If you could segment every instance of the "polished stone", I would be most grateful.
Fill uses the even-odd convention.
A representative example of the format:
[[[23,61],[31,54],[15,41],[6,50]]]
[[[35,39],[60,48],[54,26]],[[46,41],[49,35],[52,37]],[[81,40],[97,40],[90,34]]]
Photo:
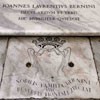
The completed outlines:
[[[100,6],[100,0],[58,0],[52,1],[54,0],[0,0],[0,35],[71,35],[69,36],[75,35],[79,35],[77,36],[84,35],[100,35],[100,12],[99,14]]]
[[[98,78],[94,62],[90,44],[88,38],[75,38],[65,37],[67,38],[61,37],[21,37],[16,38],[11,38],[9,42],[9,44],[5,65],[5,67],[3,80],[1,88],[0,98],[29,98],[31,97],[36,98],[100,98],[100,90]]]

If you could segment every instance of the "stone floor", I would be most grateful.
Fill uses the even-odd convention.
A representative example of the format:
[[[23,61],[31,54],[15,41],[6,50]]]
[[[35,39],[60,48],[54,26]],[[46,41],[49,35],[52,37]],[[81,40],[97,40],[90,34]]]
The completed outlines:
[[[51,82],[56,82],[60,83],[66,79],[66,76],[68,80],[73,79],[81,79],[79,78],[86,80],[86,84],[77,82],[71,85],[78,84],[81,88],[81,84],[83,86],[90,87],[83,90],[78,90],[78,89],[74,92],[66,97],[65,95],[64,98],[73,98],[72,100],[89,99],[87,98],[99,99],[100,97],[100,84],[99,86],[100,80],[100,60],[99,62],[100,56],[100,37],[0,37],[0,98],[3,99],[10,99],[27,98],[29,99],[19,99],[21,100],[36,100],[30,98],[32,96],[24,91],[24,93],[18,88],[16,88],[20,90],[16,91],[14,91],[19,83],[16,83],[15,80],[19,81],[16,79],[25,78],[32,79],[36,78],[35,81],[38,81],[38,78],[42,78],[40,79],[43,80]],[[39,72],[34,68],[33,70],[33,66],[35,65],[35,63],[37,68],[40,63],[41,67],[41,68],[37,69],[41,72]],[[63,67],[59,72],[59,81],[57,80],[58,78],[58,66]],[[49,50],[54,50],[51,55],[52,55],[51,60]],[[25,87],[29,86],[23,83],[19,85]],[[38,60],[39,58],[39,64],[37,66],[37,60]],[[59,99],[59,100],[62,100],[63,96]],[[49,99],[52,100],[58,100],[58,99]],[[63,74],[61,71],[63,68]],[[43,100],[47,100],[45,97]],[[41,74],[42,70],[44,72]],[[35,75],[39,76],[37,77],[37,79]],[[38,88],[34,88],[38,90],[39,86]],[[20,93],[16,93],[19,91],[20,91]],[[38,97],[41,97],[42,99],[42,95]],[[80,98],[78,99],[73,99],[75,98]],[[63,57],[60,55],[63,54]],[[32,88],[31,86],[28,88]],[[39,96],[34,97],[36,98]],[[41,99],[35,99],[39,100]],[[36,57],[38,58],[33,58]],[[60,59],[62,58],[63,60]],[[63,99],[66,100],[68,99]]]

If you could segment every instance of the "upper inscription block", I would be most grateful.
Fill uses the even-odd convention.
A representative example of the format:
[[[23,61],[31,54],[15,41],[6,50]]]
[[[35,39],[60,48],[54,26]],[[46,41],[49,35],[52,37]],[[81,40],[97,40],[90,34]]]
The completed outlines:
[[[99,14],[100,6],[100,0],[58,0],[0,0],[0,35],[100,35],[100,12]]]

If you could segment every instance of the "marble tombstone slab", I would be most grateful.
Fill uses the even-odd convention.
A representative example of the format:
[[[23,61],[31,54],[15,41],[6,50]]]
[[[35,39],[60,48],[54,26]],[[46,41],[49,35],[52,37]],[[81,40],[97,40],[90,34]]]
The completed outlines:
[[[5,67],[3,76],[3,80],[1,86],[0,98],[27,98],[31,97],[36,98],[100,98],[100,88],[97,74],[90,45],[89,40],[86,38],[77,38],[47,37],[25,37],[27,38],[21,37],[16,38],[11,38],[9,42],[9,45],[6,59],[5,63]]]
[[[100,0],[0,0],[0,35],[67,35],[79,35],[77,36],[86,35],[100,35]]]

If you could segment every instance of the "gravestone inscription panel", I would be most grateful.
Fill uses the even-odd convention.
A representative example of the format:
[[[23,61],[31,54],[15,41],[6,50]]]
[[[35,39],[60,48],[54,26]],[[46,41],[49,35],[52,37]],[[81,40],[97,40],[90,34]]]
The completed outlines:
[[[0,35],[100,35],[100,12],[99,14],[100,6],[100,0],[58,0],[0,0]]]
[[[96,72],[95,66],[91,49],[89,41],[87,38],[79,38],[49,37],[25,37],[27,38],[22,37],[18,38],[17,37],[15,38],[11,38],[9,44],[6,60],[5,64],[5,68],[3,77],[3,81],[1,87],[0,99],[1,98],[31,98],[29,97],[38,98],[99,98],[100,96],[100,90],[97,73]]]

